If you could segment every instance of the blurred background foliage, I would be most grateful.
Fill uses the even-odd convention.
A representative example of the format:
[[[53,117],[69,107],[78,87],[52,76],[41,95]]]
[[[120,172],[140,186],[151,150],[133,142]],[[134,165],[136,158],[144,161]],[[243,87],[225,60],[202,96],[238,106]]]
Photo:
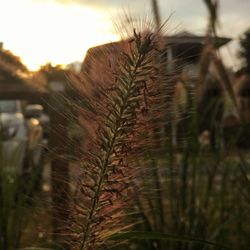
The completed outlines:
[[[202,49],[198,63],[198,76],[195,81],[188,75],[176,73],[176,69],[168,75],[175,82],[169,105],[171,112],[168,118],[168,123],[161,131],[157,131],[157,136],[166,138],[164,147],[153,151],[150,156],[145,155],[144,159],[138,160],[142,178],[138,180],[138,188],[135,192],[133,208],[135,217],[140,223],[136,224],[133,230],[152,232],[170,233],[181,236],[188,236],[219,243],[233,249],[250,249],[250,243],[249,235],[250,231],[249,221],[250,199],[250,181],[249,177],[250,165],[249,119],[250,113],[250,34],[249,30],[242,36],[239,56],[242,60],[242,68],[234,74],[226,69],[219,52],[212,42],[217,35],[217,28],[219,15],[218,8],[219,1],[214,0],[204,0],[210,16],[207,29],[206,44]],[[50,207],[42,201],[51,199],[51,190],[42,182],[43,189],[38,192],[34,186],[37,173],[31,165],[32,173],[28,179],[19,174],[18,165],[13,162],[11,166],[3,154],[1,145],[0,192],[0,250],[22,249],[26,247],[39,246],[43,247],[52,245]],[[166,240],[145,240],[132,240],[126,247],[120,246],[114,249],[161,250],[165,249],[178,250],[216,249],[216,247],[197,243]],[[27,72],[26,68],[19,59],[7,51],[1,51],[0,72]],[[67,81],[70,70],[48,64],[40,68],[38,73],[43,75],[47,81]],[[152,0],[152,4],[155,15],[156,27],[160,26],[161,20],[157,2]],[[69,134],[75,137],[80,136],[79,127],[71,124],[69,126]],[[82,147],[80,139],[76,138],[78,147]],[[28,159],[25,164],[32,164]],[[57,249],[56,242],[52,249]]]

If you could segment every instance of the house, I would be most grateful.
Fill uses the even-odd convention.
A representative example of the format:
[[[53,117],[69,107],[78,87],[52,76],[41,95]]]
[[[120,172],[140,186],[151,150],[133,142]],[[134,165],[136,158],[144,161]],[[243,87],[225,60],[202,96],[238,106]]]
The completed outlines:
[[[186,70],[190,69],[192,72],[192,67],[189,65],[197,64],[199,61],[201,53],[203,48],[206,44],[206,37],[193,34],[189,32],[184,31],[171,36],[164,36],[164,46],[166,49],[164,55],[167,61],[171,63],[174,69],[178,68],[182,67]],[[103,72],[101,71],[95,71],[96,67],[110,67],[114,66],[115,62],[115,54],[119,53],[120,49],[126,47],[127,41],[119,41],[105,44],[90,48],[87,52],[86,56],[82,64],[81,72],[86,72],[95,78],[97,76],[96,72]],[[222,37],[218,37],[211,40],[217,49],[224,45],[228,43],[231,39]]]
[[[215,106],[217,109],[215,119],[217,124],[221,123],[224,107],[224,90],[214,69],[211,67],[207,68],[206,76],[203,80],[203,86],[200,86],[200,62],[204,46],[208,44],[212,45],[216,50],[228,43],[231,39],[223,37],[209,38],[205,36],[200,36],[184,31],[171,36],[165,36],[163,40],[164,46],[163,56],[167,63],[166,71],[175,76],[173,96],[171,105],[174,112],[171,126],[167,132],[171,134],[173,145],[179,144],[180,138],[184,138],[187,134],[189,120],[188,115],[190,111],[188,107],[188,96],[187,87],[196,92],[199,104],[198,112],[204,114],[205,109],[207,113],[205,119],[199,125],[200,134],[208,129],[211,133],[211,143],[215,145],[213,132],[214,128],[212,123],[214,114]],[[105,44],[95,47],[89,49],[83,62],[81,72],[86,75],[90,82],[90,87],[95,91],[96,84],[109,85],[114,83],[110,72],[117,67],[117,56],[120,52],[122,47],[126,49],[128,45],[128,41],[122,41]],[[213,103],[209,107],[208,103]]]

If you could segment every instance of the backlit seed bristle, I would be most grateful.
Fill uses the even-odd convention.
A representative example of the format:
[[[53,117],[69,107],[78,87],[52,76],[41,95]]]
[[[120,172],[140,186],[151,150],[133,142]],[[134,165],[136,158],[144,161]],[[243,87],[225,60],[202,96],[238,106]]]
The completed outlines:
[[[82,250],[103,249],[110,244],[109,237],[115,233],[125,230],[132,226],[134,221],[124,220],[127,214],[134,182],[138,173],[136,165],[133,159],[140,156],[144,151],[152,148],[154,134],[162,129],[157,127],[164,116],[161,111],[167,94],[166,87],[166,76],[161,71],[162,63],[159,56],[158,42],[159,34],[148,29],[144,32],[133,29],[131,37],[121,42],[107,45],[106,48],[101,48],[91,55],[81,77],[72,78],[79,92],[79,97],[84,99],[84,105],[74,105],[78,112],[81,123],[85,130],[85,135],[88,135],[88,140],[85,146],[85,151],[81,158],[82,166],[72,205],[73,214],[71,219],[72,243],[72,249]]]

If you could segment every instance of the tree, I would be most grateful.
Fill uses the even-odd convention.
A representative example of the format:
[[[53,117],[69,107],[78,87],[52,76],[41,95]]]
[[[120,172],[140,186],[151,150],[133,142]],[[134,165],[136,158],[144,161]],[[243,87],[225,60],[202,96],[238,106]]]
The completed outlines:
[[[239,53],[239,57],[243,62],[243,66],[242,70],[245,72],[250,73],[250,27],[243,35],[240,39],[240,48],[241,46]]]
[[[63,82],[67,81],[67,76],[66,76],[69,72],[69,70],[68,69],[64,69],[62,65],[58,65],[54,66],[50,63],[48,63],[40,67],[39,72],[43,74],[44,74],[48,81],[63,81]]]
[[[10,69],[10,70],[15,71],[19,71],[23,73],[27,73],[28,71],[27,67],[22,63],[21,58],[13,54],[11,51],[1,48],[0,51],[0,62]]]
[[[30,73],[29,72],[26,66],[24,65],[19,57],[14,55],[11,51],[7,50],[3,49],[5,48],[0,47],[0,82],[21,82],[24,80],[23,79],[22,75],[26,74]]]

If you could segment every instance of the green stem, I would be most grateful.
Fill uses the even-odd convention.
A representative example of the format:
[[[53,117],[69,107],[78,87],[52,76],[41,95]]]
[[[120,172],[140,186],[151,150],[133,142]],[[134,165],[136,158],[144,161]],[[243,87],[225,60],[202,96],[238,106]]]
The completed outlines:
[[[109,159],[113,152],[114,145],[116,141],[117,135],[119,131],[120,130],[122,117],[127,107],[129,98],[130,98],[132,87],[133,89],[133,84],[136,78],[137,72],[138,69],[143,61],[145,56],[140,54],[139,54],[133,71],[131,75],[131,79],[129,83],[128,82],[128,87],[127,92],[125,96],[124,101],[120,110],[119,116],[117,118],[115,123],[116,125],[111,140],[110,146],[106,154],[100,175],[100,178],[98,182],[97,187],[93,201],[87,221],[87,224],[84,231],[82,241],[80,248],[80,250],[85,250],[87,246],[90,230],[91,225],[96,209],[98,206],[99,201],[104,180],[109,164]]]

